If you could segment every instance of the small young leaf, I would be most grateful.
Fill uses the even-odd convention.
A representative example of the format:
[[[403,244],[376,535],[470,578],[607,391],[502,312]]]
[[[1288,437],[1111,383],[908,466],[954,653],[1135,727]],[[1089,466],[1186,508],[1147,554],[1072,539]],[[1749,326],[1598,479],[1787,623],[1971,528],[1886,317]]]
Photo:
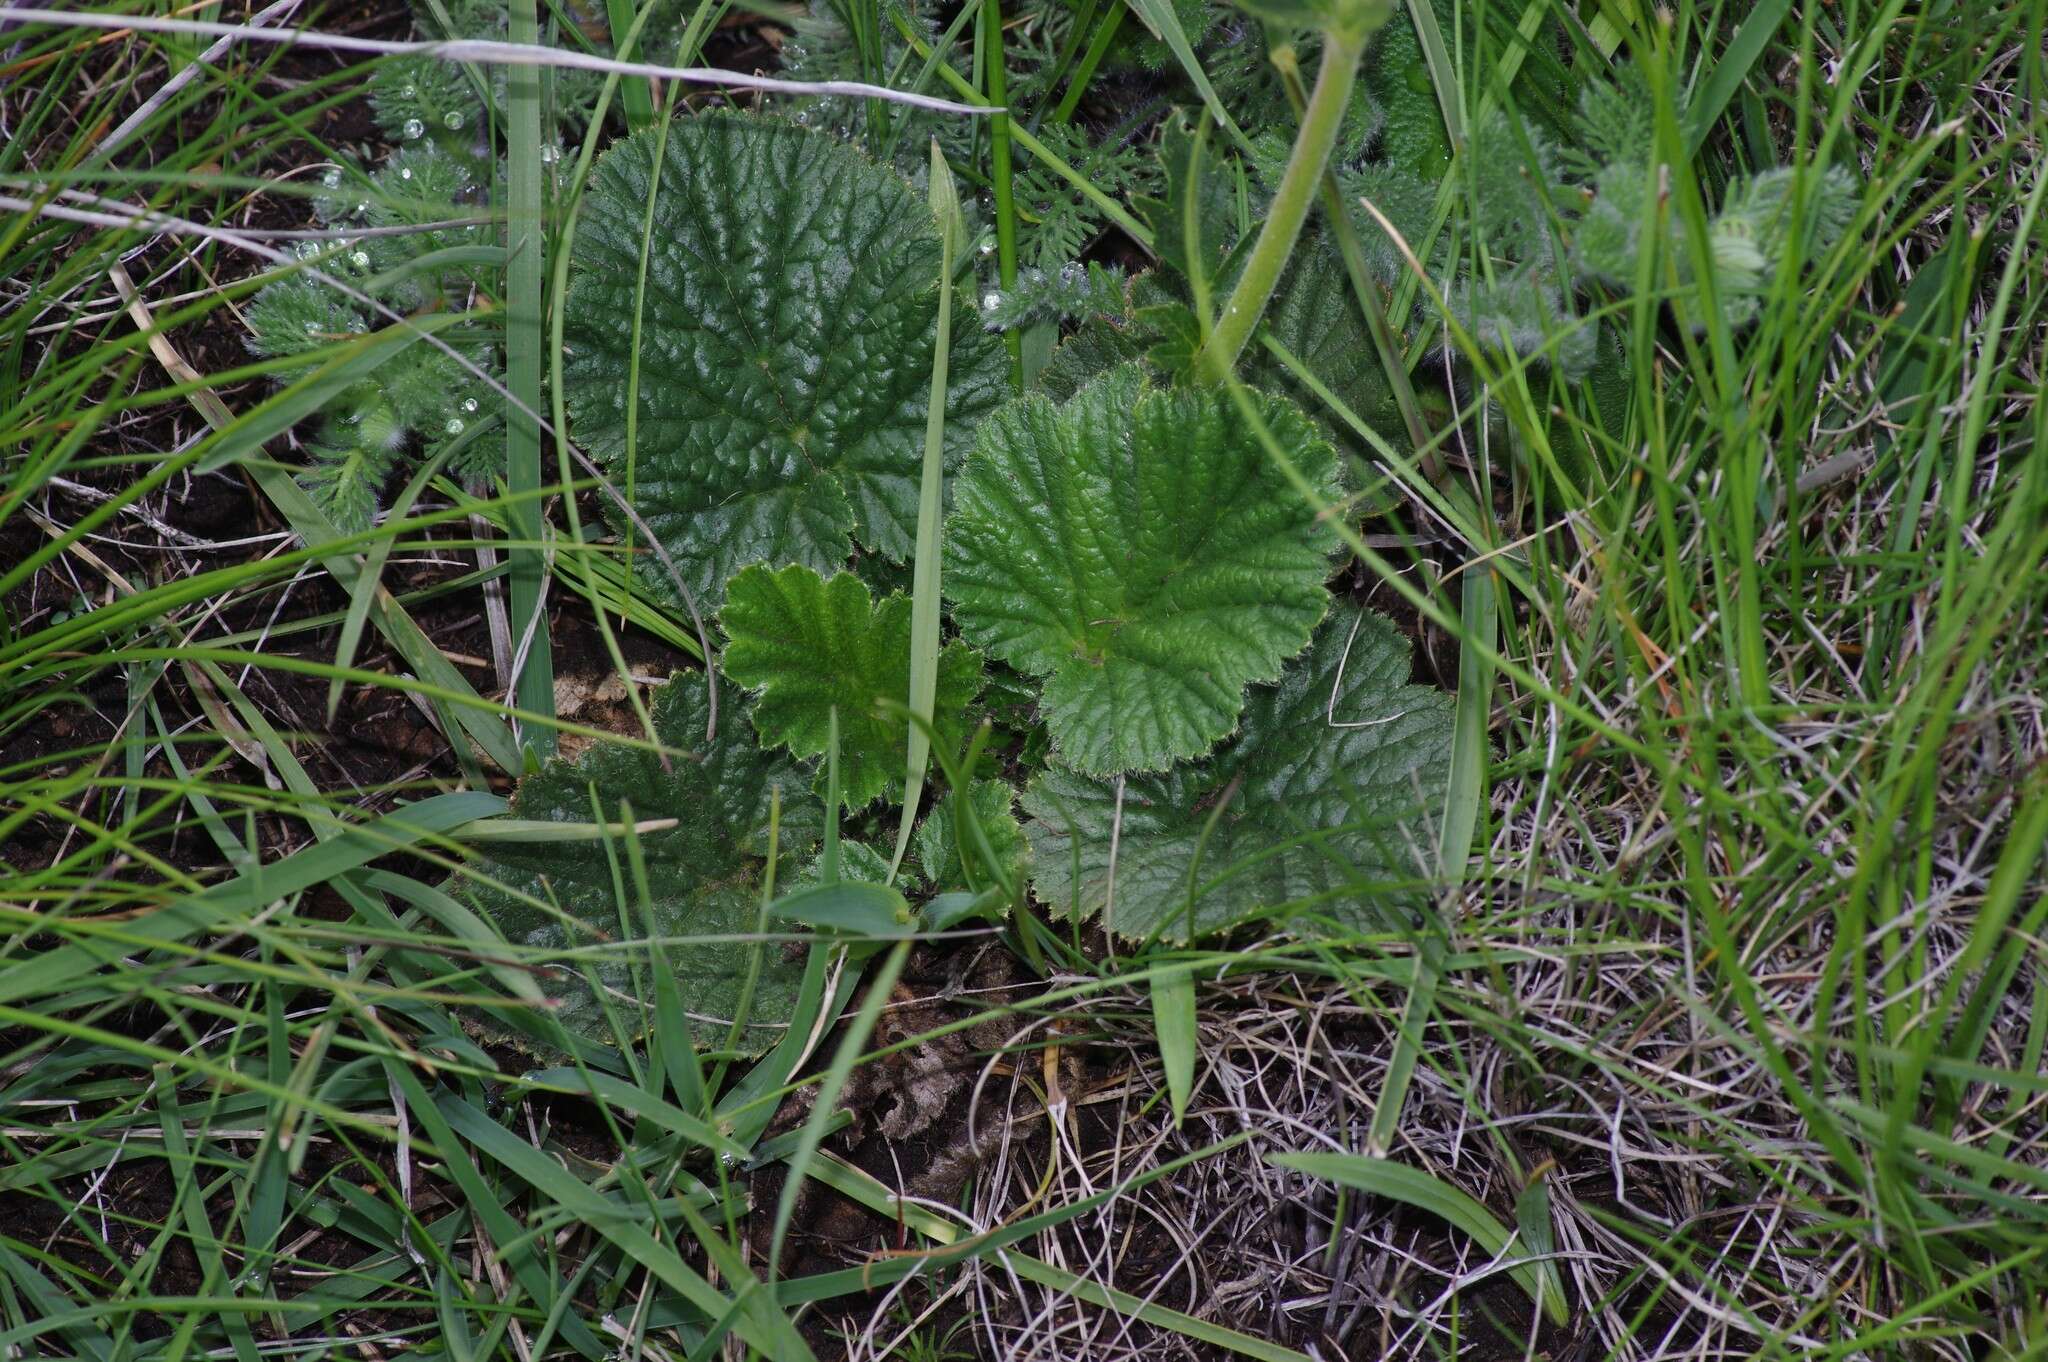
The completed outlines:
[[[1043,710],[1058,755],[1079,770],[1097,774],[1164,769],[1175,760],[1200,756],[1235,727],[1248,682],[1275,679],[1286,659],[1301,650],[1324,611],[1335,536],[1264,450],[1226,395],[1211,390],[1154,390],[1135,364],[1104,375],[1059,409],[1040,395],[1026,396],[990,418],[956,487],[956,509],[948,524],[946,583],[964,636],[1028,674],[1046,677]],[[1280,398],[1261,397],[1262,416],[1303,476],[1325,497],[1336,494],[1336,455],[1299,410]]]
[[[514,819],[587,824],[595,804],[612,821],[628,798],[636,820],[674,819],[674,827],[640,834],[655,922],[662,936],[728,936],[756,931],[773,788],[784,791],[777,840],[781,864],[792,868],[818,839],[822,812],[803,790],[804,776],[786,759],[758,748],[727,700],[715,741],[705,742],[708,696],[704,675],[689,672],[668,683],[651,709],[658,739],[692,755],[674,759],[668,772],[649,751],[607,745],[592,747],[574,762],[555,758],[521,781],[509,814]],[[621,915],[612,860],[603,841],[488,843],[478,869],[521,893],[559,906],[580,930],[543,909],[485,885],[476,895],[508,943],[557,950],[589,947],[617,939]],[[730,941],[697,941],[668,951],[684,1005],[695,1019],[731,1017],[755,951],[762,964],[750,1014],[749,1049],[772,1045],[794,1002],[801,967],[785,962],[778,946]],[[593,1039],[611,1039],[598,1001],[574,972],[546,985],[563,1003],[556,1015],[566,1026]],[[622,952],[598,959],[594,972],[632,1025],[649,1020],[634,1014],[628,961]],[[724,1040],[730,1021],[698,1020],[699,1041]]]
[[[936,806],[920,827],[916,838],[920,868],[936,890],[968,889],[969,885],[960,850],[954,798],[949,798]],[[1009,785],[1000,781],[975,781],[968,789],[973,813],[994,852],[1012,871],[1023,867],[1027,849],[1021,828],[1012,811],[1013,792]],[[976,887],[988,885],[994,878],[976,857]]]
[[[837,883],[806,886],[784,897],[771,906],[771,914],[816,928],[859,936],[899,935],[908,930],[915,918],[901,892],[885,884],[843,879]]]
[[[1253,689],[1238,736],[1208,761],[1156,776],[1127,778],[1119,800],[1118,785],[1052,767],[1033,780],[1024,796],[1035,892],[1054,912],[1094,915],[1110,905],[1116,934],[1181,941],[1230,926],[1254,912],[1329,895],[1313,909],[1358,927],[1378,929],[1403,885],[1428,874],[1435,857],[1434,818],[1442,803],[1451,747],[1451,699],[1440,690],[1406,684],[1410,648],[1386,619],[1345,606],[1334,614],[1278,684]]]
[[[897,593],[874,603],[865,584],[846,571],[825,579],[797,563],[778,570],[755,564],[731,580],[721,620],[730,639],[724,654],[724,672],[738,683],[760,691],[752,720],[764,743],[784,746],[801,759],[825,753],[830,711],[838,707],[841,780],[847,808],[858,809],[884,793],[900,798],[904,786],[909,725],[902,713],[878,709],[878,700],[897,702],[908,693],[912,620],[912,601]],[[954,642],[939,653],[934,716],[941,742],[958,744],[966,711],[980,687],[981,660],[972,648]]]
[[[1181,966],[1153,976],[1150,990],[1156,1037],[1169,1090],[1169,1098],[1176,1126],[1182,1123],[1192,1089],[1198,1039],[1192,967]]]
[[[716,605],[732,573],[752,562],[799,562],[827,572],[844,565],[854,541],[895,562],[912,552],[938,308],[941,243],[933,213],[902,178],[828,135],[769,118],[706,113],[674,122],[659,168],[652,132],[625,138],[599,159],[585,196],[574,244],[574,277],[567,303],[565,380],[574,435],[634,501],[701,600]],[[1000,343],[963,315],[951,332],[946,443],[949,459],[963,454],[976,419],[1007,395],[1008,364]],[[625,406],[649,184],[658,175],[653,208],[659,228],[647,258],[635,463],[628,478]],[[649,569],[646,580],[666,597],[663,575]]]

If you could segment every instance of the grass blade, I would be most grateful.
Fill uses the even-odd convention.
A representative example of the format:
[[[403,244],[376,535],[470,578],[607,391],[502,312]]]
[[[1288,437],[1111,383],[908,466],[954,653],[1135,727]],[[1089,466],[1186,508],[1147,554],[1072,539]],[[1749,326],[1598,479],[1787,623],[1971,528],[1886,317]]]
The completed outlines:
[[[517,500],[508,508],[515,544],[507,548],[509,610],[514,649],[513,703],[519,708],[542,715],[554,714],[553,667],[545,607],[547,567],[541,544],[545,529],[540,502],[521,495],[543,486],[541,430],[532,414],[542,411],[544,263],[539,69],[516,65],[508,71],[507,182],[507,266],[505,329],[505,383],[511,399],[503,409],[506,431],[506,484]],[[537,0],[511,0],[509,37],[512,44],[535,45],[538,41]],[[556,742],[552,728],[536,724],[518,726],[518,741],[526,753],[541,760],[553,754]]]
[[[1192,1088],[1197,1048],[1197,1029],[1195,999],[1191,967],[1179,967],[1153,975],[1150,991],[1155,1030],[1165,1073],[1176,1127],[1183,1122]]]
[[[262,908],[375,859],[445,833],[465,823],[501,812],[507,803],[495,795],[469,792],[430,797],[370,822],[349,827],[330,840],[319,842],[256,870],[177,901],[146,916],[111,926],[73,921],[67,927],[86,936],[105,936],[105,946],[81,942],[29,957],[0,974],[0,1003],[50,992],[141,947],[169,945]],[[39,929],[57,931],[60,925],[44,919]]]
[[[1394,1200],[1440,1218],[1470,1236],[1485,1251],[1497,1259],[1508,1252],[1516,1236],[1471,1195],[1427,1172],[1383,1159],[1340,1153],[1294,1153],[1268,1156],[1269,1163],[1364,1192]],[[1566,1323],[1565,1299],[1552,1266],[1525,1260],[1510,1267],[1509,1273],[1560,1327]]]
[[[1770,44],[1791,8],[1790,0],[1762,0],[1752,10],[1723,51],[1712,72],[1691,101],[1689,125],[1685,130],[1685,150],[1688,158],[1696,156],[1707,137]]]
[[[1168,47],[1199,94],[1209,114],[1247,157],[1255,154],[1245,134],[1224,105],[1194,49],[1176,10],[1168,0],[1126,0],[1148,30]]]
[[[906,940],[897,942],[874,975],[861,1006],[849,1024],[823,1080],[797,1146],[788,1159],[789,1172],[778,1203],[772,1233],[768,1269],[771,1281],[779,1267],[789,1226],[805,1178],[833,1116],[838,1098],[892,994],[913,942]]]
[[[941,239],[940,300],[920,487],[917,534],[913,564],[911,645],[908,706],[911,712],[932,723],[936,692],[941,620],[940,563],[943,503],[945,409],[951,339],[953,276],[966,233],[951,172],[935,138],[930,147],[930,205],[939,222]],[[929,761],[930,735],[926,724],[909,724],[907,780],[896,844],[888,870],[892,884],[909,846]]]
[[[1440,824],[1436,876],[1447,897],[1462,887],[1479,813],[1485,802],[1489,746],[1487,737],[1496,670],[1488,659],[1497,638],[1497,590],[1491,570],[1481,564],[1466,572],[1462,585],[1460,682],[1455,713],[1450,779]],[[1414,979],[1403,1009],[1395,1048],[1364,1145],[1369,1156],[1382,1156],[1393,1149],[1395,1130],[1421,1050],[1448,949],[1446,916],[1442,911],[1431,913],[1423,925]]]

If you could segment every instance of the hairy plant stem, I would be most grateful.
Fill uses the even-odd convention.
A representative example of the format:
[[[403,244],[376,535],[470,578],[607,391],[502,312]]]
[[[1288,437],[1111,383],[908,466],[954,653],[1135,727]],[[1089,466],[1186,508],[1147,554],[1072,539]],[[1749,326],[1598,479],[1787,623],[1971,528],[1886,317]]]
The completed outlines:
[[[1237,283],[1196,360],[1195,371],[1219,382],[1228,375],[1264,313],[1316,196],[1346,111],[1368,35],[1331,31],[1326,34],[1315,86],[1306,107],[1290,158],[1258,238]]]
[[[1441,470],[1420,405],[1387,314],[1387,300],[1367,269],[1363,248],[1349,214],[1345,211],[1336,173],[1326,165],[1319,179],[1319,195],[1351,284],[1409,436],[1420,457],[1422,469],[1432,483],[1440,481]],[[1271,56],[1299,120],[1308,103],[1294,49],[1291,45],[1276,48]]]

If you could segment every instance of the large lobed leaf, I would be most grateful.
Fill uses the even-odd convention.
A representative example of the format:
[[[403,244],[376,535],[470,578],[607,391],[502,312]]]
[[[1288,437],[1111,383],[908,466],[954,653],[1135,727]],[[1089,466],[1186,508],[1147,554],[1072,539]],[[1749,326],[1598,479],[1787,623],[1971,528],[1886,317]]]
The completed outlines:
[[[956,483],[956,506],[947,528],[946,591],[964,636],[1025,673],[1046,678],[1042,708],[1058,756],[1078,770],[1099,774],[1156,769],[1203,754],[1235,727],[1248,683],[1276,678],[1284,661],[1302,648],[1325,611],[1334,535],[1220,390],[1155,390],[1135,364],[1098,377],[1062,407],[1029,395],[984,421],[976,449]],[[1303,478],[1324,498],[1336,496],[1336,455],[1299,410],[1282,398],[1256,397],[1262,419]]]
[[[906,776],[908,724],[901,711],[885,710],[877,701],[908,701],[912,610],[910,598],[894,592],[875,603],[863,582],[847,571],[826,579],[799,563],[776,571],[760,564],[746,569],[731,581],[722,620],[730,640],[723,656],[725,674],[760,693],[752,718],[764,744],[783,745],[800,758],[822,757],[827,751],[832,709],[838,710],[841,788],[848,808],[859,808],[885,793],[900,801]],[[981,657],[970,647],[954,642],[940,651],[933,719],[939,743],[957,747],[981,680]]]
[[[626,138],[600,158],[581,204],[565,324],[565,382],[574,435],[632,499],[701,601],[716,605],[731,574],[751,562],[801,562],[826,573],[844,565],[855,543],[898,562],[911,552],[939,302],[940,242],[931,212],[902,178],[837,139],[768,117],[705,113],[673,124],[659,171],[641,312],[635,455],[629,477],[626,411],[638,284],[656,145],[653,131]],[[953,327],[948,396],[948,456],[962,455],[976,420],[1007,395],[1007,364],[999,342],[963,316]],[[647,580],[668,596],[665,574],[649,570]]]
[[[1448,778],[1453,702],[1443,691],[1407,684],[1410,648],[1385,618],[1345,605],[1324,623],[1310,648],[1277,683],[1252,690],[1239,735],[1207,761],[1156,775],[1125,779],[1119,820],[1117,783],[1053,767],[1033,779],[1024,796],[1035,894],[1055,912],[1095,916],[1109,906],[1109,929],[1135,939],[1158,932],[1171,942],[1225,928],[1260,910],[1296,905],[1359,928],[1381,928],[1431,862],[1435,820]]]
[[[663,938],[739,936],[757,931],[773,793],[779,787],[782,803],[777,835],[779,879],[787,880],[822,833],[822,810],[807,792],[808,776],[782,756],[757,748],[745,717],[725,694],[716,738],[705,741],[709,691],[703,673],[681,674],[663,688],[651,710],[659,740],[684,751],[665,772],[654,753],[613,745],[594,746],[573,762],[557,758],[521,780],[509,814],[514,819],[575,823],[616,822],[626,801],[635,820],[676,819],[675,828],[641,834],[655,934]],[[624,846],[615,838],[610,856],[603,841],[494,843],[476,868],[520,894],[557,905],[570,921],[489,885],[478,888],[478,899],[510,943],[549,950],[584,948],[646,937],[648,924],[633,912],[636,901]],[[695,940],[665,947],[684,1007],[697,1021],[700,1042],[723,1043],[749,969],[758,961],[759,975],[742,1048],[757,1052],[773,1044],[791,1014],[801,970],[773,943]],[[594,954],[595,972],[630,1030],[642,1026],[637,999],[652,997],[651,990],[632,988],[634,965],[645,980],[650,956],[613,950]],[[568,975],[548,990],[558,997],[563,1024],[594,1040],[612,1039],[597,999],[579,976]]]

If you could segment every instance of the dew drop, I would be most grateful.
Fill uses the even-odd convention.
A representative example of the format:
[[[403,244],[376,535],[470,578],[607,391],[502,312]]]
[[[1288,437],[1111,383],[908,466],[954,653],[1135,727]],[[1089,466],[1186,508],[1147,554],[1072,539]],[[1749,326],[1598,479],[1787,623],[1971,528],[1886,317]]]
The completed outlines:
[[[400,90],[400,98],[410,100],[416,97],[416,88],[411,84],[407,84]]]
[[[462,411],[466,413],[473,414],[479,410],[479,402],[474,398],[467,398],[462,402],[461,407]]]
[[[995,256],[997,248],[996,243],[989,241],[985,241],[978,248],[979,255],[985,259]]]
[[[991,290],[982,297],[982,311],[992,311],[1000,306],[1002,299],[1000,292]]]
[[[552,165],[559,159],[560,153],[559,149],[550,143],[541,147],[539,155],[543,165]]]
[[[330,190],[337,189],[340,183],[340,173],[338,169],[329,169],[322,177],[322,185]]]
[[[444,126],[451,131],[461,129],[464,121],[462,113],[457,110],[450,110],[444,116],[442,121]]]
[[[424,125],[417,117],[406,120],[401,129],[402,137],[406,140],[416,140],[424,134]]]
[[[303,325],[305,332],[310,335],[318,334],[319,330],[318,324],[314,321],[308,320]]]
[[[355,213],[359,215],[367,213],[369,205],[367,200],[359,200],[355,208]]]
[[[465,423],[459,418],[452,418],[446,423],[445,430],[449,436],[456,436],[461,434],[465,427]]]
[[[399,177],[403,180],[411,180],[413,177],[413,170],[409,167],[401,167],[399,171]]]
[[[349,258],[356,269],[367,269],[370,264],[370,258],[366,251],[356,250]]]

